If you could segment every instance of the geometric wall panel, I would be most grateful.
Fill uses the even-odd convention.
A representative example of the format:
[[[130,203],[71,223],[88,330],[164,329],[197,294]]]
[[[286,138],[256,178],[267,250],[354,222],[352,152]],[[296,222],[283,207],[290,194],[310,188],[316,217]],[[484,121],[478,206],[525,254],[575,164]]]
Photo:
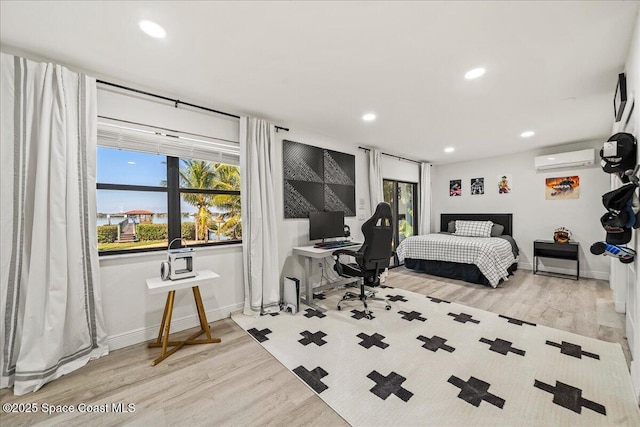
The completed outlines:
[[[284,204],[284,218],[308,218],[308,213],[316,211],[343,211],[346,216],[355,216],[355,156],[348,154],[303,144],[287,140],[283,140]]]

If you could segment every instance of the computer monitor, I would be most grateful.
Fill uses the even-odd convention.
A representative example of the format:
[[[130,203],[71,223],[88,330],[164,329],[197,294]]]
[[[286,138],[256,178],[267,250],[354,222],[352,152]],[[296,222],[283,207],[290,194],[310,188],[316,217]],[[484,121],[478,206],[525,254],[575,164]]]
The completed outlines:
[[[336,237],[342,237],[345,235],[344,226],[344,211],[333,211],[331,212],[309,212],[309,239],[312,240],[324,239]]]

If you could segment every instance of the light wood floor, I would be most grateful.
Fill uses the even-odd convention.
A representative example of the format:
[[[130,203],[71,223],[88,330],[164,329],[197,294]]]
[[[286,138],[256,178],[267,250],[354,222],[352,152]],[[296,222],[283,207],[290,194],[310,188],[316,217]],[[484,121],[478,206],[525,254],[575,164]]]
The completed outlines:
[[[33,425],[40,423],[48,425],[133,425],[244,426],[267,425],[343,426],[347,423],[230,319],[212,323],[213,335],[222,338],[222,343],[185,347],[155,367],[150,366],[151,360],[157,356],[159,349],[149,349],[142,344],[111,352],[108,356],[91,362],[85,367],[48,384],[39,391],[25,396],[15,397],[10,390],[1,389],[0,396],[1,403],[46,403],[52,405],[74,405],[75,412],[71,414],[0,414],[3,426]],[[623,328],[625,316],[614,312],[611,292],[607,282],[588,279],[577,281],[537,275],[521,270],[496,289],[414,273],[400,267],[391,272],[386,284],[560,329],[621,344],[629,364],[629,351]],[[131,403],[135,405],[135,413],[77,413],[80,403],[91,404]],[[176,336],[187,336],[191,331],[184,331]]]

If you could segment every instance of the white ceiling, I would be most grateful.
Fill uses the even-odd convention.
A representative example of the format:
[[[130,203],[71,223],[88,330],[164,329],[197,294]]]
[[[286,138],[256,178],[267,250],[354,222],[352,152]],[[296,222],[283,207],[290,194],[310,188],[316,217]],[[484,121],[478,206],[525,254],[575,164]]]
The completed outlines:
[[[309,130],[356,144],[381,148],[385,152],[441,164],[609,136],[613,120],[612,101],[618,73],[623,71],[640,1],[505,2],[207,2],[131,1],[107,2],[1,1],[0,6],[0,41],[4,52],[30,54],[59,62],[97,77],[230,112],[261,116],[279,125]],[[166,39],[150,39],[137,28],[139,19],[153,20],[167,29]],[[463,78],[465,72],[480,65],[488,70],[484,77],[469,82]],[[378,118],[373,124],[361,121],[362,113],[374,111]],[[520,132],[531,129],[537,133],[533,138],[521,139]],[[447,145],[457,148],[453,155],[442,152]]]

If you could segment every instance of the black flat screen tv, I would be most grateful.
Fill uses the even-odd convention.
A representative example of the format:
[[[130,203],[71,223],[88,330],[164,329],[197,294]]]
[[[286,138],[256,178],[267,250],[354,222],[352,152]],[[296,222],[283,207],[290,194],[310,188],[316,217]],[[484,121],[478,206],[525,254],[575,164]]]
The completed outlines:
[[[344,211],[333,211],[331,212],[309,212],[309,239],[312,240],[324,239],[336,237],[342,237],[345,235],[344,226]]]

